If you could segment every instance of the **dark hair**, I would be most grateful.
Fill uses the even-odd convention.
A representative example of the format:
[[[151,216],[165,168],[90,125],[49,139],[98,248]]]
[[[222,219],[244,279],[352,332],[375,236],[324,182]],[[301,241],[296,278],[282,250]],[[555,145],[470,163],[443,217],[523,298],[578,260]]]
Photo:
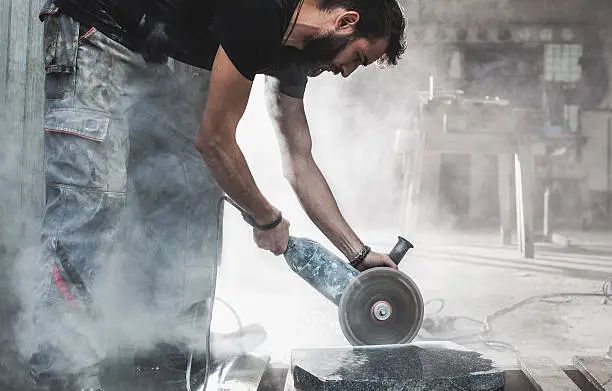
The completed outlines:
[[[388,65],[396,65],[398,60],[405,51],[405,42],[404,33],[406,22],[402,11],[397,0],[318,0],[318,5],[321,10],[331,10],[337,8],[343,8],[349,11],[355,11],[359,13],[360,18],[356,26],[356,36],[367,38],[371,40],[375,39],[384,38],[388,38],[388,45],[385,53],[379,61]]]

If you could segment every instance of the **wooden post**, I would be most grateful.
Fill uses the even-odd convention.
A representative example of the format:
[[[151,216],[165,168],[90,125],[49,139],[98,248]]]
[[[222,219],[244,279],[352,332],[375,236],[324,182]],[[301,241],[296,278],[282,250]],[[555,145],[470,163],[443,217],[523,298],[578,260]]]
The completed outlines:
[[[469,216],[470,220],[478,220],[483,218],[483,199],[482,190],[484,182],[485,170],[484,170],[488,161],[485,154],[470,154],[470,189],[469,212]]]
[[[414,139],[413,147],[408,158],[409,162],[409,166],[405,171],[403,183],[402,200],[403,208],[402,206],[403,215],[401,224],[403,235],[414,235],[418,221],[418,214],[420,193],[422,178],[422,170],[424,154],[424,134],[418,134]]]
[[[417,138],[412,135],[412,137],[405,136],[401,131],[397,133],[394,149],[397,161],[397,165],[401,174],[400,191],[400,203],[399,222],[400,230],[402,230],[409,225],[410,213],[409,209],[410,205],[410,190],[412,173],[414,170],[414,154],[416,151],[416,142]]]
[[[42,118],[43,104],[42,29],[42,24],[37,17],[42,3],[37,0],[9,0],[9,4],[3,8],[0,24],[5,29],[0,31],[0,111],[2,127],[0,134],[0,145],[2,149],[0,156],[0,188],[2,192],[0,200],[0,241],[7,249],[23,247],[24,243],[33,240],[38,241],[39,231],[37,224],[40,220],[44,195]]]
[[[535,176],[533,158],[529,145],[518,145],[518,151],[515,155],[516,200],[517,210],[517,231],[518,245],[519,249],[525,258],[534,258],[534,201],[534,182]]]
[[[547,186],[544,193],[543,228],[543,236],[546,242],[550,242],[552,237],[551,215],[550,212],[550,199],[551,193],[550,186]]]
[[[543,196],[543,228],[542,232],[543,240],[550,243],[552,239],[553,230],[552,223],[553,220],[551,210],[551,190],[554,180],[554,170],[551,152],[551,148],[547,147],[545,153],[545,169],[546,175],[544,184],[545,188]]]
[[[0,13],[0,125],[0,245],[0,357],[0,389],[29,389],[25,366],[16,350],[14,331],[20,305],[19,296],[13,292],[17,254],[27,247],[39,245],[40,225],[44,195],[42,115],[43,105],[42,23],[38,19],[42,0],[5,0]]]
[[[512,156],[507,154],[498,155],[498,168],[499,200],[500,222],[500,233],[502,245],[510,245],[511,243],[513,229],[512,224],[512,186]]]
[[[410,192],[412,184],[411,171],[412,173],[412,163],[414,160],[411,153],[402,156],[403,161],[401,165],[402,169],[401,191],[400,206],[400,220],[399,218],[400,229],[404,234],[408,234],[408,227],[410,226],[411,212],[411,205]]]
[[[529,356],[530,357],[524,356],[517,358],[522,371],[536,389],[542,391],[580,391],[580,389],[551,358],[544,356],[539,357]]]
[[[442,157],[441,153],[425,151],[422,158],[421,177],[421,187],[418,202],[419,208],[423,210],[428,222],[435,221],[440,217],[440,177]]]
[[[518,154],[515,154],[514,158],[515,166],[515,180],[516,202],[516,213],[517,235],[517,242],[518,248],[521,253],[524,253],[524,236],[524,217],[522,183],[522,172],[521,168]]]
[[[612,385],[610,381],[612,377],[612,360],[604,357],[592,356],[573,356],[572,361],[575,368],[579,370],[582,375],[590,382],[594,389],[601,391],[612,391]]]

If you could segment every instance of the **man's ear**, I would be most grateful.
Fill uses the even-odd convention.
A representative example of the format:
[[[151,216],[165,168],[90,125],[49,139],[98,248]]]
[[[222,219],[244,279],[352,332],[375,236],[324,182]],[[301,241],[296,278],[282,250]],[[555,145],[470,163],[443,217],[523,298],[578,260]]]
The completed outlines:
[[[354,11],[345,11],[340,14],[336,20],[336,26],[335,24],[336,31],[340,33],[351,34],[355,31],[356,25],[360,18],[359,12]]]

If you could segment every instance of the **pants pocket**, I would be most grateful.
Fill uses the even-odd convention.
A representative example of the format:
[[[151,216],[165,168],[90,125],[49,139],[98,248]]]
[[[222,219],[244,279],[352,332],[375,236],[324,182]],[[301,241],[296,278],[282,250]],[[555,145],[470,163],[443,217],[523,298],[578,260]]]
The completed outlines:
[[[90,140],[102,142],[106,138],[111,120],[108,114],[86,109],[74,109],[54,108],[45,113],[44,124],[43,129],[48,132],[56,132],[70,134],[82,137]]]
[[[79,23],[68,16],[60,13],[56,9],[53,13],[49,13],[42,16],[44,27],[43,43],[44,65],[46,73],[57,73],[74,74],[76,70],[76,65],[79,36]]]
[[[79,23],[56,8],[52,8],[40,14],[44,24],[44,36],[43,40],[45,76],[45,111],[43,129],[48,132],[60,132],[82,137],[94,141],[104,141],[108,132],[110,120],[110,114],[77,104],[77,65],[80,41],[88,35],[92,35],[90,30],[81,37],[81,31]]]
[[[62,106],[71,106],[74,98],[74,85],[77,66],[78,41],[79,33],[79,23],[68,16],[62,14],[56,7],[45,12],[41,12],[41,18],[44,24],[43,45],[43,62],[46,75],[45,78],[45,96],[46,102],[63,102]]]

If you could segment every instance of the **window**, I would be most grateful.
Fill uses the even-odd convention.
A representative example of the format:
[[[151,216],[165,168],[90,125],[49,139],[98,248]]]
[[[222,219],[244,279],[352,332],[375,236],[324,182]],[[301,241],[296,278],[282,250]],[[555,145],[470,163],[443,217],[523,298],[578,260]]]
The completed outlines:
[[[577,82],[581,75],[581,68],[579,64],[579,60],[582,55],[582,45],[576,44],[545,44],[544,61],[544,77],[546,81],[562,82],[567,83],[573,83]]]
[[[572,133],[577,133],[579,125],[579,107],[576,105],[565,105],[564,110],[564,117],[566,128]]]

